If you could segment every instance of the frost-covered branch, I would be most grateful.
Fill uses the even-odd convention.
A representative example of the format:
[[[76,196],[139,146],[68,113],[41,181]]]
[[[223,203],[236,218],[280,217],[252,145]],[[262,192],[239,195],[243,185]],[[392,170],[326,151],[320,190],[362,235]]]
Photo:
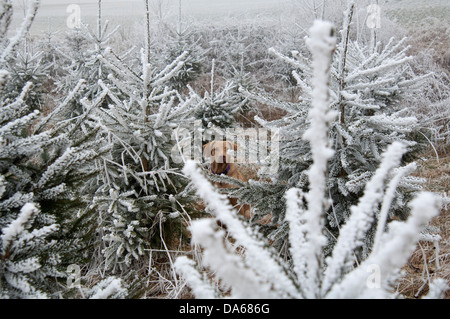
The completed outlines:
[[[77,93],[78,93],[82,90],[86,83],[85,79],[81,79],[77,84],[74,89],[70,92],[63,102],[58,105],[50,114],[43,118],[37,126],[34,132],[35,134],[40,132],[52,118],[54,118],[56,115],[67,107],[68,103],[72,101]]]
[[[0,257],[2,264],[0,268],[0,297],[19,298],[37,298],[41,299],[49,297],[47,293],[36,287],[36,278],[39,278],[40,272],[45,273],[51,273],[51,268],[46,265],[46,261],[42,259],[42,253],[50,246],[54,243],[45,239],[59,229],[59,225],[55,224],[44,226],[38,229],[32,229],[32,225],[40,211],[34,203],[27,203],[21,209],[18,217],[7,226],[1,229],[1,242]]]
[[[229,203],[226,196],[217,192],[197,168],[195,162],[189,161],[185,164],[184,173],[190,177],[197,190],[197,194],[203,199],[218,221],[226,225],[228,231],[233,238],[235,238],[238,244],[246,248],[245,256],[245,265],[237,260],[233,252],[227,250],[223,243],[223,233],[216,234],[211,228],[212,224],[208,221],[203,222],[204,227],[198,227],[194,226],[191,230],[195,233],[196,238],[207,240],[206,248],[210,251],[209,254],[214,254],[214,258],[208,258],[214,267],[218,267],[221,263],[228,264],[231,268],[226,270],[225,268],[221,278],[225,280],[227,284],[233,287],[235,283],[239,285],[243,278],[248,277],[246,281],[253,286],[260,282],[267,283],[260,292],[261,296],[270,297],[300,297],[291,278],[287,275],[286,271],[280,262],[273,258],[271,250],[267,249],[265,243],[257,238],[251,229],[245,226],[240,219]],[[216,248],[222,250],[221,254],[214,253]],[[203,241],[197,241],[198,244],[203,245]],[[237,272],[233,276],[232,268]],[[252,293],[252,290],[244,290],[248,293]],[[242,277],[242,272],[248,274]],[[236,288],[235,294],[240,294]],[[221,248],[214,246],[219,244]],[[264,263],[265,267],[259,267]],[[245,296],[240,295],[241,298]]]
[[[113,277],[108,277],[97,284],[93,287],[87,292],[86,291],[87,298],[92,299],[107,299],[109,298],[114,299],[118,299],[123,298],[127,295],[127,290],[123,287],[123,283],[121,279]]]
[[[375,217],[374,215],[378,205],[382,201],[383,197],[384,183],[392,169],[398,166],[406,150],[405,146],[399,143],[393,143],[384,155],[384,158],[380,167],[365,188],[364,196],[360,200],[358,205],[351,208],[351,216],[344,226],[341,228],[338,240],[333,250],[333,255],[326,260],[327,265],[322,288],[325,294],[335,282],[341,278],[342,272],[350,266],[353,261],[352,256],[355,249],[362,244],[365,237]]]
[[[410,255],[414,250],[422,229],[431,219],[439,213],[440,209],[439,199],[435,194],[429,193],[422,193],[410,203],[412,209],[411,215],[406,222],[400,222],[394,221],[390,223],[388,232],[383,234],[379,248],[375,251],[362,263],[357,268],[346,275],[340,282],[333,285],[327,297],[332,298],[386,298],[390,296],[389,289],[389,282],[398,271],[407,261]],[[380,270],[379,277],[380,281],[378,286],[372,287],[367,284],[368,277],[373,273],[369,272],[373,264]]]
[[[25,36],[29,31],[37,12],[38,8],[40,4],[40,0],[32,0],[28,9],[25,17],[23,20],[21,25],[16,33],[13,37],[9,39],[9,43],[7,45],[0,54],[0,65],[4,64],[14,51],[20,42]],[[5,0],[1,1],[4,2],[8,2]]]
[[[182,275],[186,279],[194,294],[197,298],[202,299],[213,299],[218,297],[217,293],[213,287],[209,283],[205,281],[200,272],[196,269],[196,265],[194,261],[185,256],[177,258],[174,264],[176,271]],[[208,225],[209,228],[212,225]]]
[[[326,190],[326,180],[327,162],[333,156],[334,152],[328,145],[328,133],[327,125],[335,118],[335,113],[329,110],[329,97],[328,93],[329,73],[332,58],[336,42],[334,27],[329,23],[316,21],[310,30],[311,34],[310,38],[307,40],[307,44],[313,55],[313,74],[312,108],[309,113],[310,127],[304,134],[304,139],[308,140],[310,144],[313,162],[307,173],[309,178],[310,184],[309,192],[305,194],[305,198],[308,204],[308,208],[305,213],[305,221],[308,233],[308,246],[309,253],[303,255],[306,261],[306,268],[308,290],[312,293],[317,293],[320,280],[321,255],[321,251],[327,240],[322,233],[322,229],[324,224],[323,217],[326,204],[324,197]]]

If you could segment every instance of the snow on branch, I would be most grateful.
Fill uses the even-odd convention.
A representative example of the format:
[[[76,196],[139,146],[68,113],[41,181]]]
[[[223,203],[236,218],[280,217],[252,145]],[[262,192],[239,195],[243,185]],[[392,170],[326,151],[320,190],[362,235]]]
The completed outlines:
[[[0,230],[0,258],[2,262],[0,277],[3,285],[0,290],[0,296],[8,296],[12,298],[37,298],[41,299],[50,297],[46,293],[36,286],[36,279],[41,278],[41,274],[50,271],[43,256],[43,247],[49,248],[55,242],[45,240],[48,236],[56,232],[59,228],[59,224],[52,224],[35,229],[33,224],[37,216],[40,212],[35,203],[27,202],[21,209],[19,214],[8,226],[4,227]]]
[[[0,70],[0,93],[2,93],[3,89],[5,86],[7,82],[9,74],[9,72],[5,70]]]
[[[23,87],[19,95],[15,99],[11,104],[7,99],[7,104],[2,105],[2,111],[0,114],[0,122],[6,122],[14,119],[19,114],[27,110],[28,106],[24,104],[25,99],[32,89],[34,85],[30,82],[27,82]],[[7,78],[8,73],[5,71],[4,73]],[[3,85],[0,81],[0,87]],[[0,76],[1,78],[1,73]]]
[[[87,161],[94,159],[98,154],[96,150],[89,149],[86,145],[84,145],[80,147],[71,147],[65,150],[63,154],[53,163],[49,165],[45,172],[44,171],[42,175],[37,184],[37,186],[42,188],[45,185],[55,176],[60,173],[66,172],[70,169],[73,169],[71,165],[74,164],[78,165]]]
[[[292,257],[294,270],[298,277],[299,282],[308,283],[308,259],[315,259],[314,251],[309,246],[309,228],[304,206],[302,201],[304,197],[303,191],[293,188],[286,192],[285,196],[286,200],[286,219],[289,223],[289,230],[290,250]],[[314,297],[314,287],[305,287],[301,284],[302,294],[307,297]]]
[[[81,91],[85,88],[86,82],[84,79],[81,79],[77,84],[73,90],[69,93],[62,103],[57,106],[50,114],[43,118],[37,126],[34,132],[35,134],[40,132],[54,116],[63,110],[68,104],[70,102],[74,99],[75,95]]]
[[[11,0],[4,0],[0,1],[0,39],[6,39],[6,35],[10,24],[12,19],[13,11],[13,6]]]
[[[291,65],[295,68],[303,69],[309,69],[309,66],[308,66],[297,60],[293,58],[288,57],[279,52],[274,48],[269,48],[268,53],[286,62]]]
[[[155,76],[152,85],[156,86],[160,85],[169,79],[174,76],[174,74],[180,70],[183,66],[184,65],[184,61],[183,60],[185,59],[189,52],[188,51],[184,51],[181,55],[176,58],[173,62],[169,64],[160,72]]]
[[[398,166],[404,153],[406,152],[406,147],[400,143],[393,143],[383,156],[383,160],[379,168],[365,188],[364,196],[360,200],[358,205],[351,208],[351,215],[349,219],[341,229],[338,240],[333,250],[333,255],[326,259],[327,267],[322,288],[325,294],[335,282],[341,278],[343,270],[347,268],[353,262],[352,255],[354,250],[361,245],[374,219],[374,215],[378,205],[383,200],[383,195],[384,183],[392,169]]]
[[[20,42],[25,36],[28,32],[32,24],[37,12],[38,8],[40,4],[40,0],[33,0],[28,8],[25,18],[24,18],[20,27],[17,31],[15,35],[10,39],[8,44],[3,50],[0,54],[0,65],[6,62],[6,61],[14,51],[17,46]]]
[[[252,268],[247,266],[242,258],[231,250],[234,250],[223,240],[225,237],[225,231],[217,229],[218,227],[213,219],[204,219],[192,222],[190,229],[192,233],[192,241],[196,244],[201,244],[204,250],[203,262],[216,271],[216,276],[222,279],[226,285],[232,286],[232,298],[244,298],[250,296],[257,298],[273,298],[277,297],[277,291],[272,291],[270,282],[263,280]]]
[[[405,263],[410,255],[414,250],[420,235],[420,232],[430,219],[437,215],[440,210],[439,197],[434,194],[424,192],[419,195],[411,202],[410,207],[412,208],[411,215],[406,222],[400,222],[394,221],[390,223],[388,232],[383,234],[378,250],[373,252],[369,257],[354,270],[346,275],[341,282],[333,285],[327,297],[332,298],[385,298],[390,296],[388,288],[389,281],[391,281],[396,273]],[[367,285],[368,278],[371,274],[370,270],[374,265],[379,271],[379,284],[375,286]]]
[[[32,221],[39,211],[34,204],[28,203],[22,207],[21,211],[17,219],[13,221],[10,225],[2,230],[3,234],[1,237],[2,238],[2,242],[3,250],[10,246],[15,239],[25,230],[28,228]]]
[[[89,299],[106,299],[110,298],[114,299],[123,298],[125,297],[127,292],[125,288],[123,288],[123,283],[121,279],[113,277],[108,277],[100,282],[92,288],[90,290],[87,294]]]
[[[1,127],[0,130],[0,137],[8,137],[12,135],[16,134],[27,125],[37,118],[37,116],[41,113],[37,110],[35,110],[35,111],[25,116],[16,119]]]
[[[388,185],[383,200],[380,212],[378,216],[378,220],[375,238],[374,242],[373,251],[378,251],[382,236],[385,230],[386,223],[388,218],[389,210],[396,194],[396,190],[402,178],[413,172],[417,167],[416,163],[412,163],[408,165],[399,169],[395,172],[395,176],[393,177]]]
[[[393,59],[389,59],[387,60],[383,63],[374,67],[368,69],[362,70],[357,69],[347,76],[346,81],[350,82],[354,81],[358,78],[371,76],[379,74],[386,70],[393,69],[397,66],[403,64],[412,60],[414,58],[410,57],[403,57],[405,58],[395,60]]]
[[[213,287],[203,279],[199,271],[195,267],[195,262],[187,257],[183,256],[178,258],[177,258],[174,264],[176,271],[180,273],[188,282],[190,287],[197,298],[202,299],[212,299],[216,298],[216,293]]]
[[[230,205],[226,196],[217,192],[197,168],[195,162],[189,160],[182,171],[189,177],[196,188],[198,195],[202,198],[217,220],[226,225],[229,233],[239,244],[246,248],[245,265],[237,260],[233,253],[228,251],[223,242],[223,232],[216,233],[212,229],[213,225],[207,219],[199,228],[200,221],[193,223],[191,229],[194,239],[199,238],[197,244],[204,245],[206,250],[215,257],[206,259],[214,264],[210,265],[219,267],[226,264],[236,271],[230,273],[225,269],[218,275],[232,287],[236,285],[240,287],[245,277],[248,284],[253,285],[260,283],[265,283],[259,294],[265,298],[272,297],[300,297],[293,281],[287,274],[285,269],[278,260],[274,259],[272,251],[266,247],[265,242],[256,237],[252,230],[244,225]],[[254,289],[245,291],[251,294],[257,293]],[[237,288],[235,293],[242,297]],[[246,276],[241,276],[239,272],[244,272]],[[215,254],[219,249],[223,252]]]
[[[335,31],[333,26],[327,22],[316,21],[310,30],[311,34],[306,43],[312,53],[313,59],[312,65],[313,69],[313,75],[312,108],[309,113],[310,127],[305,133],[303,138],[310,142],[313,163],[308,171],[308,175],[310,183],[310,191],[304,195],[308,203],[308,208],[305,214],[305,222],[307,225],[305,230],[308,234],[308,245],[303,248],[309,251],[305,256],[306,267],[308,291],[313,292],[317,292],[320,279],[316,277],[320,274],[321,254],[322,247],[326,244],[326,237],[322,234],[324,209],[326,204],[324,196],[326,188],[326,181],[327,161],[332,157],[334,153],[332,149],[328,147],[328,124],[335,118],[336,113],[329,110],[329,97],[328,93],[329,73],[332,58],[336,43]]]

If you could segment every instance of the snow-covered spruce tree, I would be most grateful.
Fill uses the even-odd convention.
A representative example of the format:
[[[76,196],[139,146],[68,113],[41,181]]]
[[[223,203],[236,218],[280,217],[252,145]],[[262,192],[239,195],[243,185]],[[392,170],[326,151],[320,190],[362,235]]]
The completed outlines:
[[[82,263],[84,258],[89,258],[81,252],[85,247],[80,239],[84,234],[80,228],[85,207],[82,196],[95,169],[91,161],[101,154],[98,143],[92,140],[93,134],[82,129],[84,116],[74,119],[66,119],[63,115],[67,113],[66,109],[75,95],[83,89],[84,81],[80,80],[73,90],[49,115],[41,116],[40,105],[31,104],[37,100],[26,98],[32,90],[36,79],[32,78],[22,87],[16,97],[5,93],[9,81],[15,80],[5,68],[6,64],[15,65],[15,51],[21,44],[31,25],[39,5],[39,1],[32,1],[25,19],[15,35],[10,38],[2,37],[0,56],[0,175],[1,182],[0,209],[0,235],[2,236],[0,285],[2,297],[20,298],[43,297],[54,297],[64,290],[58,281],[67,277],[66,267],[73,263]],[[13,10],[9,1],[1,1],[2,14],[0,21],[1,29],[5,36]]]
[[[39,1],[33,1],[21,26],[14,37],[7,39],[7,33],[12,15],[12,5],[10,1],[1,1],[0,6],[1,13],[0,24],[2,35],[0,49],[0,151],[0,225],[2,240],[1,244],[0,295],[4,298],[45,297],[51,283],[45,283],[46,276],[57,277],[62,276],[56,269],[59,257],[57,249],[51,246],[57,246],[45,238],[57,228],[54,216],[43,214],[39,220],[33,224],[39,211],[34,205],[28,203],[35,201],[42,193],[34,190],[36,183],[36,173],[31,157],[38,155],[41,149],[59,140],[52,140],[48,133],[29,135],[28,130],[32,123],[38,116],[39,110],[32,110],[32,106],[25,104],[27,95],[32,89],[32,82],[27,82],[21,89],[19,93],[14,97],[6,92],[11,73],[6,70],[6,66],[15,62],[14,53],[29,30],[39,5]],[[49,188],[49,195],[53,192]]]
[[[73,89],[73,84],[84,78],[86,88],[84,93],[72,102],[73,115],[80,115],[83,111],[83,107],[79,101],[84,97],[93,99],[100,94],[102,90],[99,85],[99,79],[108,84],[108,71],[104,66],[99,57],[104,50],[109,46],[114,36],[121,27],[117,26],[109,31],[109,20],[102,22],[102,5],[101,0],[97,0],[98,5],[97,24],[94,30],[89,25],[81,24],[81,27],[72,29],[67,32],[66,37],[65,46],[58,47],[58,51],[65,61],[63,67],[65,74],[57,83],[57,92],[62,94],[63,96]]]
[[[150,62],[149,37],[145,46],[141,51],[141,64],[139,69],[132,68],[108,47],[99,58],[103,65],[109,69],[108,80],[112,83],[108,85],[100,81],[102,92],[95,98],[102,100],[109,99],[107,107],[95,108],[90,117],[93,126],[98,124],[102,127],[98,138],[112,149],[98,164],[103,170],[99,177],[99,186],[92,205],[98,212],[100,242],[97,246],[99,258],[104,260],[103,265],[106,270],[114,272],[121,272],[147,268],[138,266],[149,262],[150,248],[159,249],[171,247],[184,229],[182,225],[185,215],[190,209],[190,197],[182,192],[189,181],[180,173],[180,165],[172,160],[172,149],[176,143],[172,138],[173,130],[180,126],[188,125],[194,114],[198,100],[196,94],[184,98],[175,90],[170,88],[169,81],[183,66],[188,53],[184,52],[161,71],[156,71]]]
[[[199,108],[196,113],[196,118],[202,121],[202,125],[206,128],[210,128],[214,131],[214,127],[224,129],[234,127],[236,123],[235,114],[243,108],[247,101],[246,97],[242,99],[239,92],[236,92],[236,84],[230,81],[226,82],[224,87],[216,90],[215,85],[215,60],[212,61],[211,76],[211,81],[210,92],[205,92],[205,95]]]
[[[350,1],[345,16],[344,22],[331,66],[330,90],[331,108],[340,113],[330,125],[330,139],[334,144],[335,153],[329,163],[327,190],[334,203],[327,211],[328,230],[336,237],[340,225],[348,218],[351,206],[355,204],[362,193],[364,186],[373,174],[381,159],[381,153],[394,141],[399,141],[408,146],[409,153],[402,159],[406,162],[411,159],[411,151],[415,150],[417,143],[411,140],[413,131],[418,128],[416,117],[405,116],[406,109],[399,101],[414,94],[424,77],[415,75],[407,63],[412,59],[405,55],[408,47],[404,46],[405,40],[397,42],[392,38],[386,45],[378,43],[373,51],[348,37],[353,11],[353,2]],[[282,223],[284,219],[284,209],[280,209],[280,196],[286,190],[292,187],[304,189],[308,184],[306,169],[312,163],[310,147],[301,137],[310,124],[307,115],[311,105],[311,88],[312,71],[306,56],[293,51],[293,59],[282,55],[274,49],[269,49],[272,53],[296,68],[292,73],[302,92],[298,103],[290,103],[259,96],[249,95],[255,99],[283,110],[288,114],[279,120],[269,121],[257,117],[256,119],[264,128],[280,130],[279,171],[269,176],[272,183],[254,182],[255,186],[242,189],[242,201],[255,204],[257,208],[263,208],[262,215],[274,211],[274,223]],[[390,216],[396,215],[404,219],[409,211],[406,204],[414,192],[420,190],[420,179],[404,176],[397,190]],[[287,238],[287,224],[278,228],[272,235],[277,239]],[[371,247],[372,234],[368,234],[367,248]],[[264,191],[263,196],[259,197],[255,187]],[[269,189],[276,183],[272,193]]]
[[[168,37],[168,41],[157,56],[163,57],[160,63],[164,68],[178,57],[185,52],[187,52],[187,56],[183,59],[184,63],[183,67],[174,74],[168,82],[167,84],[178,91],[185,90],[187,85],[198,78],[204,70],[205,56],[207,51],[200,46],[200,39],[195,39],[195,33],[188,28],[184,30],[179,30],[174,31],[168,28],[167,27],[165,37]]]
[[[234,67],[229,76],[232,86],[231,90],[233,90],[231,94],[234,98],[235,103],[240,106],[238,116],[249,111],[256,111],[252,104],[248,97],[243,94],[242,91],[248,91],[253,92],[258,89],[257,81],[255,77],[252,73],[247,71],[244,65],[244,59],[241,59],[240,67],[236,68]]]
[[[6,68],[9,73],[10,80],[6,84],[4,92],[6,98],[11,97],[12,99],[20,94],[22,89],[26,84],[28,82],[32,82],[33,86],[29,93],[27,94],[25,102],[29,105],[33,105],[37,108],[41,109],[44,103],[43,98],[44,89],[43,87],[48,79],[48,74],[51,68],[51,64],[43,60],[43,52],[41,51],[34,52],[30,45],[26,45],[23,47],[16,51],[16,55],[14,58],[14,63],[10,63]]]
[[[58,36],[60,32],[54,30],[49,21],[48,29],[42,32],[42,37],[38,44],[39,50],[43,52],[42,57],[43,61],[51,65],[51,70],[49,75],[51,75],[53,81],[53,77],[59,76],[62,70],[60,64],[62,57],[57,48],[61,45]]]
[[[10,80],[3,83],[4,87],[2,94],[4,99],[13,99],[19,95],[27,82],[31,81],[35,83],[32,89],[26,94],[27,104],[40,105],[42,92],[41,87],[45,79],[47,71],[49,67],[48,63],[42,63],[41,52],[34,52],[30,49],[31,45],[26,41],[26,27],[32,23],[35,12],[33,8],[39,4],[32,3],[32,10],[28,10],[27,15],[24,20],[20,29],[22,33],[16,35],[16,37],[8,41],[8,29],[11,22],[13,10],[10,1],[4,1],[1,8],[2,12],[1,35],[1,48],[3,53],[1,58],[2,64],[2,69],[8,72]]]
[[[330,202],[327,192],[327,165],[333,154],[328,136],[328,127],[337,113],[329,108],[329,90],[328,83],[331,59],[335,44],[334,27],[328,22],[316,21],[310,31],[311,35],[307,42],[313,56],[312,107],[308,116],[311,123],[303,138],[310,143],[313,163],[307,171],[310,186],[306,192],[296,188],[289,189],[285,195],[287,205],[286,218],[289,223],[289,247],[292,259],[286,264],[260,234],[241,221],[226,200],[225,196],[218,193],[196,167],[194,162],[188,162],[183,171],[191,177],[199,195],[214,213],[216,219],[227,226],[228,235],[218,227],[215,219],[202,219],[193,222],[190,228],[193,243],[204,247],[203,262],[200,266],[186,256],[177,258],[175,268],[186,280],[197,298],[303,298],[393,298],[398,297],[391,284],[415,247],[421,230],[433,216],[439,213],[439,198],[431,193],[421,193],[411,204],[411,215],[406,222],[393,221],[386,225],[387,215],[401,172],[396,172],[395,177],[388,182],[390,173],[394,172],[406,150],[406,146],[400,142],[394,142],[382,156],[381,164],[366,185],[364,194],[351,209],[351,215],[342,228],[331,255],[326,257],[323,251],[327,241],[324,231],[326,210]],[[382,204],[382,212],[378,219],[374,250],[360,263],[355,265],[354,252],[363,243],[377,212],[378,204]],[[433,298],[441,294],[448,286],[441,280],[436,280],[429,295]],[[211,281],[211,273],[215,276],[220,286]],[[234,239],[233,244],[225,237],[230,236]]]

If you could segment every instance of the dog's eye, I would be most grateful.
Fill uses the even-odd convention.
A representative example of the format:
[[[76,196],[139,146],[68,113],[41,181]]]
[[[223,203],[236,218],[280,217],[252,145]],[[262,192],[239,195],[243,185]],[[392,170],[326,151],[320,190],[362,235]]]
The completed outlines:
[[[211,155],[214,156],[215,154],[215,149],[212,149],[211,151]]]

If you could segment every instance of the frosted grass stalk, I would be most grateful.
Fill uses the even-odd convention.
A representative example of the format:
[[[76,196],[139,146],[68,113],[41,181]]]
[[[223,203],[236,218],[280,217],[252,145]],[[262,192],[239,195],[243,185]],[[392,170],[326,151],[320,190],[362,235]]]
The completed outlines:
[[[176,269],[187,281],[195,296],[200,299],[215,299],[215,292],[213,288],[210,284],[206,283],[201,277],[202,277],[195,267],[195,262],[187,257],[183,256],[176,259],[174,265]]]
[[[227,225],[227,229],[231,236],[236,239],[237,243],[245,247],[247,264],[258,276],[266,282],[269,282],[278,293],[278,297],[300,297],[298,292],[292,280],[286,275],[285,271],[279,263],[273,257],[270,250],[267,249],[264,242],[259,240],[252,235],[251,230],[244,225],[230,205],[226,196],[218,193],[196,167],[196,164],[192,161],[187,161],[183,171],[186,175],[190,177],[197,191],[197,193],[205,202],[207,206],[218,220]],[[197,227],[192,230],[199,231],[203,229]],[[204,231],[208,232],[212,230],[205,229]],[[226,258],[226,256],[221,257]]]
[[[378,170],[366,186],[364,193],[357,206],[352,206],[350,218],[341,229],[339,237],[331,256],[326,259],[327,267],[325,274],[322,289],[325,294],[341,277],[346,267],[351,263],[354,249],[361,245],[373,221],[375,212],[383,197],[384,182],[391,170],[400,164],[401,159],[407,148],[399,142],[394,142],[383,156],[383,160]]]
[[[422,229],[427,224],[431,218],[438,215],[440,209],[439,198],[434,194],[425,192],[420,194],[410,203],[411,211],[411,215],[406,222],[400,222],[394,221],[389,224],[389,229],[387,233],[383,234],[382,241],[378,250],[374,252],[357,268],[345,276],[342,281],[333,285],[327,297],[332,298],[383,298],[392,297],[388,286],[389,282],[397,272],[407,261],[409,257],[414,250]],[[377,265],[381,271],[380,275],[380,283],[379,287],[368,287],[367,280],[371,274],[367,270],[370,265]]]
[[[389,210],[396,193],[396,190],[402,178],[406,176],[410,173],[415,170],[417,166],[415,163],[412,163],[400,169],[399,170],[389,184],[385,194],[383,200],[378,220],[375,237],[373,248],[372,248],[374,252],[377,252],[381,241],[381,238],[384,232],[388,216]]]
[[[311,36],[306,42],[313,56],[312,66],[313,70],[312,89],[312,108],[309,113],[310,126],[302,138],[310,142],[311,151],[313,162],[307,173],[310,184],[310,191],[304,195],[309,205],[304,218],[306,224],[305,229],[308,242],[303,248],[303,254],[306,261],[306,276],[305,289],[311,297],[317,297],[318,287],[320,283],[322,256],[321,251],[326,242],[326,238],[322,233],[324,221],[323,217],[325,204],[327,162],[334,154],[333,150],[328,147],[328,124],[335,118],[335,113],[329,110],[329,98],[328,89],[330,66],[336,43],[335,31],[331,23],[316,21],[310,30]]]

